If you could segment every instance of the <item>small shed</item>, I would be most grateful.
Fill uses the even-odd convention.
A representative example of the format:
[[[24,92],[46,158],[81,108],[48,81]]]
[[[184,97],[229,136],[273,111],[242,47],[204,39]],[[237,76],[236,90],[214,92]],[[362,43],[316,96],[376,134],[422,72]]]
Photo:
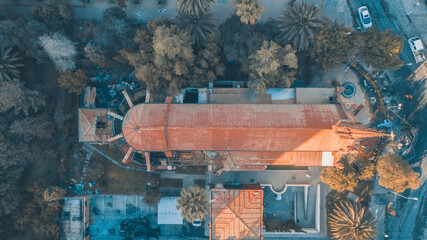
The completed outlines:
[[[183,224],[183,218],[182,218],[180,210],[178,210],[176,206],[178,197],[162,197],[158,205],[158,224]]]

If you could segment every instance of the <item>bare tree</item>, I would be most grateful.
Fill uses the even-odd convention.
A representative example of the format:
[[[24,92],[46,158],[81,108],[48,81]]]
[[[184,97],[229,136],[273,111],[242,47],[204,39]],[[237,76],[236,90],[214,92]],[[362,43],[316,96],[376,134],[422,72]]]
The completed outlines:
[[[52,122],[48,120],[46,116],[42,115],[36,115],[38,116],[33,116],[22,119],[18,119],[14,121],[9,128],[9,132],[20,136],[27,140],[31,140],[34,138],[38,138],[44,140],[52,138],[54,132],[54,126]]]
[[[53,34],[49,34],[39,37],[39,40],[43,48],[49,57],[56,66],[58,70],[62,72],[66,70],[71,70],[75,68],[75,63],[76,49],[73,42],[64,35],[59,33],[55,33]]]
[[[65,196],[66,192],[65,190],[57,186],[51,186],[47,188],[46,188],[43,193],[43,197],[44,201],[49,202],[53,202],[63,200],[61,199]]]
[[[15,114],[19,114],[22,110],[25,115],[29,115],[29,110],[31,109],[35,112],[37,112],[41,106],[44,106],[45,102],[44,96],[38,92],[27,89],[21,81],[17,79],[13,79],[12,81],[0,82],[0,112],[5,112],[11,109],[15,109]]]

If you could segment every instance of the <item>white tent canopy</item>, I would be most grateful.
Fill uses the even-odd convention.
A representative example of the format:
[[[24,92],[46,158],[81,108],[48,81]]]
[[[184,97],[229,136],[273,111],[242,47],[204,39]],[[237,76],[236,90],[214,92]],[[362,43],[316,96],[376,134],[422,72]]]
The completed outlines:
[[[181,211],[176,208],[177,202],[178,197],[162,197],[158,205],[158,224],[183,224],[183,219],[181,216]]]

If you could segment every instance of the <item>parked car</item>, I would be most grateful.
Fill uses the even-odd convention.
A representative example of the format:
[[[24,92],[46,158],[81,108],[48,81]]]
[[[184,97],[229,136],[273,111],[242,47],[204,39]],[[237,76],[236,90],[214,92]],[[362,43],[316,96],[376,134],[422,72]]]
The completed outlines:
[[[360,19],[363,29],[365,30],[372,27],[372,20],[370,16],[370,14],[368,10],[367,6],[363,6],[359,8],[358,9],[359,19]]]
[[[425,59],[425,55],[423,52],[424,47],[422,42],[420,38],[417,37],[413,37],[408,40],[408,42],[410,46],[410,48],[414,56],[416,63],[420,63],[424,61]]]

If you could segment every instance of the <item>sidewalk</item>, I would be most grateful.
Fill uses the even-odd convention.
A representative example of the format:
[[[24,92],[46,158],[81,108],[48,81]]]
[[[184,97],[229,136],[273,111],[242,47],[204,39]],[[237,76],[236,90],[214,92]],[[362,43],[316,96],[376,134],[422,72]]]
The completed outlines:
[[[378,240],[383,240],[386,235],[387,230],[386,223],[386,213],[388,201],[388,194],[389,190],[386,189],[378,184],[378,178],[377,176],[371,195],[371,200],[369,203],[369,209],[377,222],[376,225],[376,231],[378,232],[377,239]]]
[[[422,40],[425,46],[427,39],[427,29],[425,25],[427,21],[427,8],[426,4],[424,0],[399,0],[399,4],[395,4],[396,1],[390,0],[386,0],[390,6],[394,7],[394,11],[400,13],[400,18],[404,17],[407,19],[406,24],[409,25],[408,30],[413,30],[408,33],[411,34],[408,38],[413,37],[414,34],[419,33],[419,37],[423,39]]]

